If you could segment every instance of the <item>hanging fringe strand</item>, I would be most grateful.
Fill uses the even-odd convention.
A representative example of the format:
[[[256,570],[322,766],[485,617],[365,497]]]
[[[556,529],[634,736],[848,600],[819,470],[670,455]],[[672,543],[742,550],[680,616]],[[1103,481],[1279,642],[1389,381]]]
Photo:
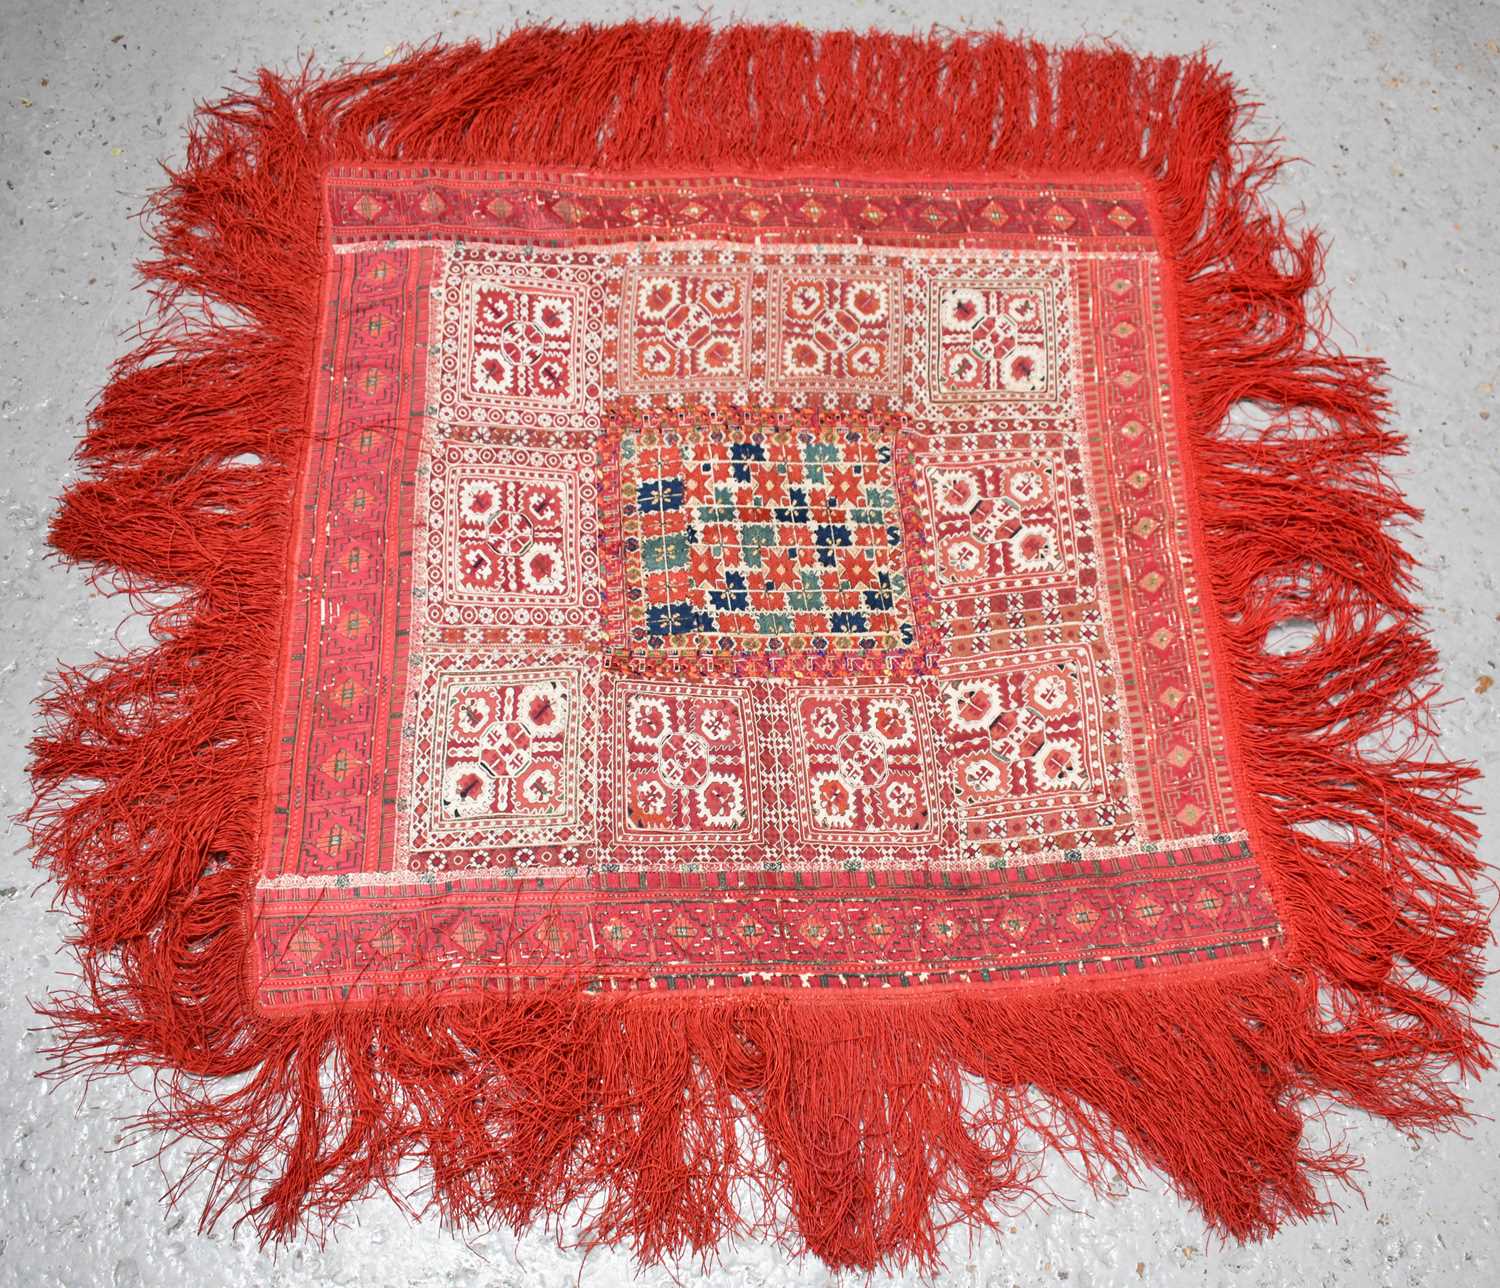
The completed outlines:
[[[1312,1101],[1327,1097],[1417,1131],[1463,1122],[1464,1102],[1446,1077],[1490,1064],[1471,1014],[1487,932],[1465,787],[1473,771],[1428,757],[1435,656],[1412,598],[1412,564],[1389,528],[1414,516],[1381,468],[1401,442],[1388,426],[1380,363],[1333,352],[1313,303],[1322,251],[1261,204],[1280,162],[1236,138],[1246,116],[1227,77],[1203,59],[1147,59],[1105,46],[1055,52],[995,35],[922,38],[636,22],[618,27],[520,30],[493,46],[428,47],[378,67],[259,80],[196,115],[185,159],[150,205],[157,256],[142,266],[158,319],[100,396],[51,537],[62,556],[150,603],[153,649],[64,671],[46,699],[32,763],[34,845],[77,921],[78,988],[50,1000],[56,1075],[150,1069],[158,1098],[140,1128],[193,1142],[193,1162],[173,1194],[206,1180],[204,1226],[231,1212],[269,1241],[326,1232],[350,1202],[379,1189],[404,1202],[411,1165],[423,1168],[424,1202],[449,1222],[525,1226],[586,1204],[584,1239],[629,1243],[644,1261],[710,1253],[724,1236],[755,1233],[840,1266],[935,1262],[945,1228],[988,1222],[1037,1191],[1042,1152],[1062,1149],[1093,1185],[1156,1168],[1223,1233],[1247,1239],[1327,1209],[1326,1180],[1347,1177],[1355,1160],[1305,1138]],[[1169,254],[1196,509],[1234,683],[1227,702],[1289,947],[1272,965],[1118,985],[787,996],[767,990],[695,997],[536,995],[270,1019],[255,1014],[245,985],[246,928],[294,481],[304,443],[320,279],[319,183],[327,164],[380,159],[627,169],[1137,175],[1150,182]],[[1292,617],[1316,624],[1315,641],[1288,655],[1266,647],[1271,629]],[[1229,410],[1249,400],[1270,412],[1258,433],[1227,433]]]

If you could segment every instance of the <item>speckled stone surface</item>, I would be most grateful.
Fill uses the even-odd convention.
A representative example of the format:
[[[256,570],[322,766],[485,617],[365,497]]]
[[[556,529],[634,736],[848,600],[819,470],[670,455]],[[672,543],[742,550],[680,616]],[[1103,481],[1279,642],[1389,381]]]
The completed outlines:
[[[1481,0],[1428,4],[1154,0],[926,4],[827,0],[818,7],[739,0],[737,16],[904,29],[995,23],[1058,43],[1100,34],[1163,53],[1210,45],[1306,164],[1287,173],[1278,192],[1284,209],[1305,207],[1332,239],[1328,267],[1342,344],[1391,361],[1397,407],[1412,444],[1396,475],[1428,517],[1410,538],[1427,568],[1424,587],[1450,702],[1440,713],[1447,750],[1497,768],[1500,673],[1500,455],[1495,446],[1500,339],[1495,300],[1500,273],[1500,6]],[[128,265],[147,245],[133,213],[158,181],[157,160],[177,157],[190,107],[263,64],[285,65],[311,49],[327,60],[381,57],[402,40],[483,35],[518,21],[697,12],[697,5],[632,6],[588,1],[552,8],[405,0],[270,0],[209,6],[182,0],[0,0],[0,593],[6,606],[0,664],[0,817],[25,805],[23,765],[35,697],[58,660],[78,662],[139,638],[121,603],[91,596],[84,578],[46,561],[43,531],[89,403],[143,306]],[[415,1226],[383,1200],[363,1205],[336,1242],[263,1254],[246,1231],[199,1236],[191,1205],[173,1214],[159,1203],[164,1173],[138,1149],[119,1149],[117,1118],[145,1105],[144,1089],[120,1080],[46,1093],[29,1002],[60,981],[63,922],[28,863],[20,830],[9,823],[0,852],[0,1283],[23,1285],[279,1285],[612,1285],[633,1277],[624,1255],[561,1253],[548,1236],[458,1238],[432,1225]],[[1153,1179],[1113,1203],[1095,1198],[1067,1172],[1052,1177],[1064,1206],[1017,1213],[1002,1235],[950,1246],[945,1284],[960,1288],[1024,1285],[1479,1285],[1500,1282],[1500,1127],[1480,1120],[1469,1134],[1410,1143],[1378,1124],[1347,1115],[1332,1123],[1367,1160],[1363,1199],[1350,1193],[1338,1222],[1292,1228],[1258,1247],[1216,1246],[1196,1216]],[[834,1277],[814,1262],[790,1263],[773,1247],[726,1247],[715,1285],[824,1285]],[[642,1288],[709,1282],[686,1266],[639,1273]],[[1473,1091],[1478,1113],[1500,1114],[1500,1077]],[[1500,772],[1475,792],[1492,817],[1500,803]],[[915,1274],[871,1283],[918,1283]]]

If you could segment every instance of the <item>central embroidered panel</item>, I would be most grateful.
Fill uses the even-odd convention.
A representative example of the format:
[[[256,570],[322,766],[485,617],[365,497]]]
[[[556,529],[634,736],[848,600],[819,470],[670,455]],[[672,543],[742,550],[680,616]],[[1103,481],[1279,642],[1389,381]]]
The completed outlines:
[[[1265,951],[1278,932],[1240,814],[1199,595],[1155,240],[1139,194],[1103,185],[1036,195],[1020,187],[806,182],[350,172],[329,180],[332,265],[319,433],[303,483],[297,601],[311,607],[289,627],[283,740],[256,924],[263,1008],[429,987],[487,987],[579,978],[592,987],[876,986],[938,980],[990,983]]]
[[[896,429],[856,417],[799,426],[794,416],[726,422],[689,417],[658,425],[631,421],[611,445],[618,451],[619,593],[625,606],[624,647],[629,654],[647,656],[681,652],[782,655],[860,651],[874,655],[909,648],[916,640],[896,485]]]

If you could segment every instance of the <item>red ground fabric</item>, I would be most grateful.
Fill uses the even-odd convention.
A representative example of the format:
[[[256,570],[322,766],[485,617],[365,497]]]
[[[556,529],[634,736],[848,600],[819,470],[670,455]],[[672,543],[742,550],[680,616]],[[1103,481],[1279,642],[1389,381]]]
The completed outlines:
[[[1310,1096],[1331,1096],[1417,1129],[1462,1117],[1444,1071],[1488,1064],[1469,1015],[1485,928],[1459,768],[1423,746],[1432,658],[1409,597],[1409,562],[1385,529],[1410,513],[1379,468],[1394,449],[1376,363],[1330,352],[1308,302],[1320,253],[1259,204],[1275,158],[1235,137],[1244,113],[1215,67],[1103,49],[1054,53],[994,36],[937,40],[639,24],[520,32],[491,48],[429,49],[376,69],[276,79],[201,113],[184,168],[157,200],[159,323],[105,391],[54,532],[59,549],[137,590],[186,589],[156,620],[156,651],[62,676],[36,749],[36,843],[79,913],[84,988],[53,1000],[59,1070],[146,1065],[165,1074],[148,1126],[197,1140],[211,1219],[230,1207],[270,1238],[319,1229],[376,1186],[456,1220],[522,1225],[586,1202],[585,1238],[631,1242],[644,1259],[710,1251],[727,1233],[760,1232],[843,1266],[937,1257],[940,1233],[1031,1193],[1040,1149],[1068,1151],[1091,1179],[1156,1166],[1223,1231],[1246,1238],[1326,1206],[1320,1181],[1352,1161],[1302,1132]],[[1317,622],[1316,642],[1291,655],[1265,648],[1271,627],[1292,616]],[[1228,409],[1259,402],[1258,430],[1228,429]]]

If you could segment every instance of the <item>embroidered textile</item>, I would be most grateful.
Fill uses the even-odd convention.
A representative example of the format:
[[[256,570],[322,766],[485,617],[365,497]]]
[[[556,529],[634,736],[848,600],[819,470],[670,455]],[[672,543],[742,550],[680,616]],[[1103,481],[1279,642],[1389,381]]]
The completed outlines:
[[[851,987],[955,979],[986,986],[1264,955],[1281,937],[1233,779],[1187,493],[1161,257],[1147,193],[1138,185],[608,175],[339,167],[326,183],[330,240],[313,448],[302,478],[280,758],[272,773],[273,823],[257,893],[257,998],[269,1012],[432,985],[532,985],[567,976],[594,988]]]
[[[991,33],[930,38],[643,22],[607,28],[523,29],[489,47],[433,45],[375,66],[261,79],[198,113],[183,166],[153,202],[155,319],[102,393],[51,536],[62,555],[103,572],[151,616],[153,649],[64,671],[44,699],[32,765],[34,845],[78,919],[76,980],[47,1002],[56,1072],[139,1071],[149,1132],[187,1140],[208,1223],[232,1209],[268,1240],[326,1232],[354,1200],[379,1189],[455,1224],[547,1224],[657,1260],[710,1255],[726,1236],[768,1236],[839,1267],[941,1262],[941,1236],[1042,1195],[1040,1155],[1061,1150],[1095,1186],[1155,1167],[1224,1234],[1248,1239],[1325,1210],[1352,1161],[1303,1126],[1333,1099],[1414,1131],[1463,1121],[1464,1099],[1446,1077],[1490,1064],[1471,1012],[1488,935],[1462,767],[1430,747],[1433,654],[1391,525],[1413,514],[1380,465],[1396,449],[1378,362],[1331,351],[1313,298],[1322,252],[1263,203],[1278,160],[1245,138],[1246,110],[1218,67],[1101,47],[1053,51]],[[1314,622],[1313,640],[1292,653],[1268,643],[1287,618]],[[1230,430],[1231,409],[1248,400],[1264,414]]]

